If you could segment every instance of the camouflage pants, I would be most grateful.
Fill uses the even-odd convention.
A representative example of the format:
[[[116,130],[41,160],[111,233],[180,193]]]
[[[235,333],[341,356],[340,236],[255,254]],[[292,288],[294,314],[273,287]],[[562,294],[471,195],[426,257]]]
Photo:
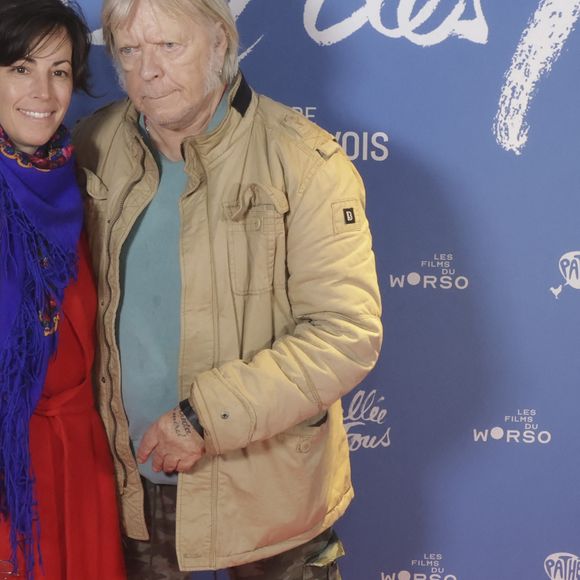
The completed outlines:
[[[176,485],[156,485],[144,480],[146,503],[145,509],[152,541],[146,542],[125,538],[124,545],[128,580],[185,580],[191,577],[189,573],[179,571],[175,550]],[[228,570],[230,580],[258,579],[265,580],[342,580],[336,560],[345,554],[343,547],[334,530],[330,529],[303,545],[273,557],[233,568]]]
[[[341,576],[338,568],[337,559],[344,555],[344,550],[342,544],[333,530],[329,529],[305,544],[273,557],[248,564],[229,569],[230,580],[256,579],[267,580],[341,580]]]

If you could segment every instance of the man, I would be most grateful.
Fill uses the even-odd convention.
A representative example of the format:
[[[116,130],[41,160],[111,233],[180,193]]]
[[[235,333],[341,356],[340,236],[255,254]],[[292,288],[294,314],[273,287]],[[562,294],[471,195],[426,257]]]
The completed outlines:
[[[130,99],[101,109],[76,129],[77,155],[86,175],[87,222],[100,295],[98,378],[101,409],[115,459],[128,548],[128,566],[134,578],[147,578],[154,567],[158,578],[183,578],[181,571],[229,568],[231,578],[340,578],[336,560],[344,552],[331,527],[344,512],[353,495],[340,398],[362,380],[376,362],[381,341],[380,302],[361,179],[332,137],[292,110],[252,92],[237,69],[238,34],[226,0],[104,0],[102,31]],[[167,553],[167,542],[177,554],[177,564]],[[176,537],[173,525],[176,495]]]

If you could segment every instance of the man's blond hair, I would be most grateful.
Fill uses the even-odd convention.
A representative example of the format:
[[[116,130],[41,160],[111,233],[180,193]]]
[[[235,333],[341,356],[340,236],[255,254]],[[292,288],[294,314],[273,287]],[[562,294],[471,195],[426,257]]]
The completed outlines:
[[[225,83],[230,83],[237,74],[239,65],[238,55],[239,37],[235,21],[226,0],[146,0],[156,9],[181,20],[186,19],[199,23],[201,19],[205,19],[207,23],[221,24],[225,31],[227,42],[227,48],[224,60],[223,68],[220,72],[220,79]],[[114,42],[114,31],[131,20],[140,2],[145,0],[105,0],[102,11],[103,34],[106,46],[115,61],[117,57]]]

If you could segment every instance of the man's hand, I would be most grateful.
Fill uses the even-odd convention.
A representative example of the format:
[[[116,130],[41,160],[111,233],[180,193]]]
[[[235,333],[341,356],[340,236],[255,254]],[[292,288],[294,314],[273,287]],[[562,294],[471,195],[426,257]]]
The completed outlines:
[[[137,452],[137,458],[140,463],[145,463],[152,454],[152,469],[156,472],[163,471],[167,473],[190,471],[196,462],[201,458],[205,451],[204,442],[178,406],[163,415],[147,429]]]

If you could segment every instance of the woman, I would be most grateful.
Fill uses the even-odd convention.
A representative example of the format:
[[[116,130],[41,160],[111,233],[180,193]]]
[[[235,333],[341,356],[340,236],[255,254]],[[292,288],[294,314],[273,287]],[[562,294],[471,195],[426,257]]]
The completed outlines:
[[[88,263],[86,241],[81,236],[83,212],[68,133],[61,124],[75,89],[87,90],[87,60],[90,43],[89,30],[74,9],[59,0],[1,0],[0,5],[0,578],[22,577],[55,580],[114,580],[124,578],[111,460],[104,431],[94,407],[90,371],[93,359],[96,295]]]

